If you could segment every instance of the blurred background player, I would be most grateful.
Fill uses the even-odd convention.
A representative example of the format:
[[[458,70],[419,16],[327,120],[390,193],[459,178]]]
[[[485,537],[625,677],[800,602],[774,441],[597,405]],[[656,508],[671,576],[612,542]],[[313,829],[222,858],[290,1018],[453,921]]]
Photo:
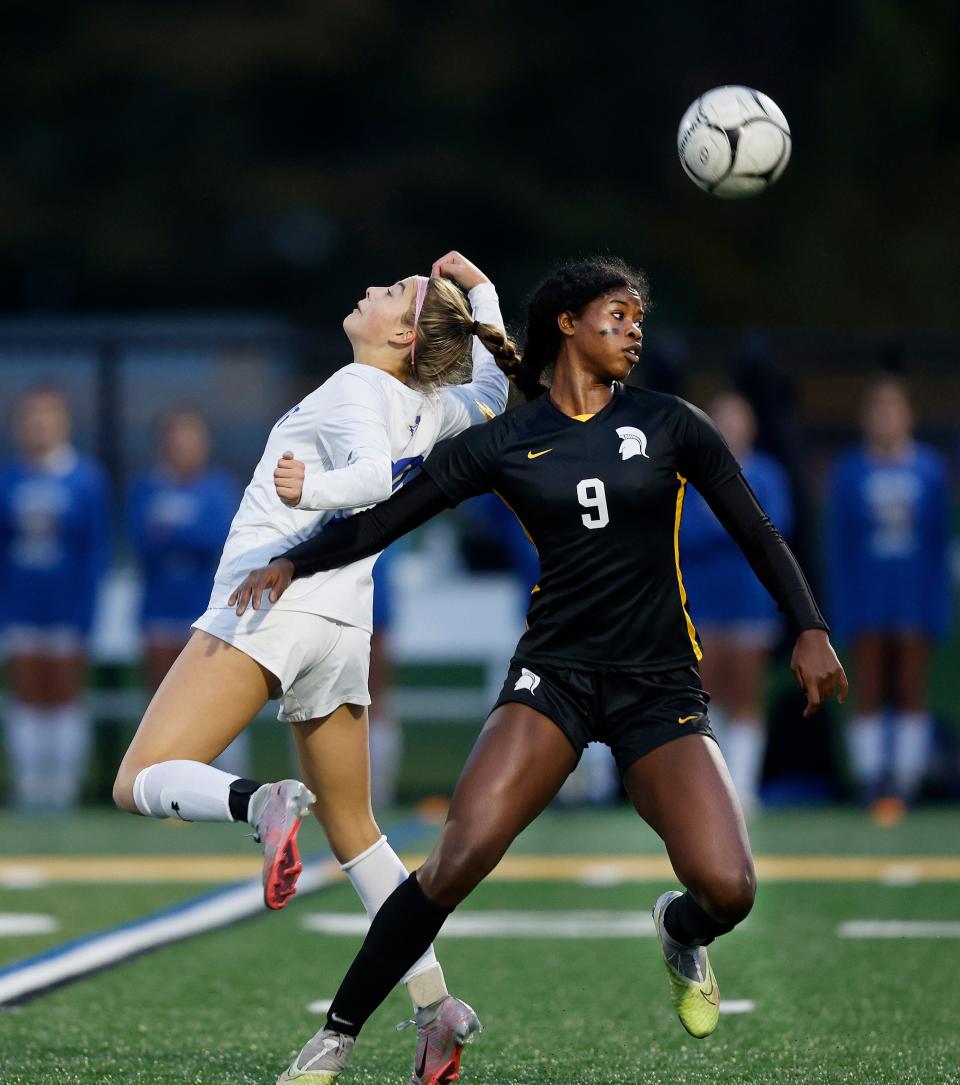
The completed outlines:
[[[680,547],[682,572],[693,615],[704,648],[700,669],[703,685],[711,694],[710,715],[743,807],[747,813],[756,807],[765,747],[764,684],[771,650],[782,632],[776,606],[751,569],[741,551],[694,488],[690,487],[681,524]],[[790,537],[793,521],[789,482],[783,468],[775,459],[755,449],[756,419],[750,404],[740,395],[728,391],[714,398],[707,409],[743,470],[743,474],[761,504],[786,538]]]
[[[191,624],[206,608],[209,590],[240,494],[234,479],[223,469],[211,465],[211,440],[207,421],[199,412],[183,409],[168,413],[160,422],[156,465],[136,479],[131,487],[128,513],[131,545],[140,566],[143,587],[141,619],[144,640],[146,676],[151,691],[156,690],[191,635]],[[223,770],[246,776],[250,770],[250,735],[245,730],[214,763]]]
[[[403,731],[395,712],[393,700],[394,666],[391,644],[391,632],[393,613],[393,585],[392,576],[394,561],[403,544],[397,544],[382,553],[373,569],[373,623],[370,646],[369,692],[370,696],[369,723],[371,797],[373,810],[383,810],[396,804],[399,773],[403,754]]]
[[[4,722],[6,749],[14,803],[20,808],[67,809],[79,799],[90,747],[91,718],[82,698],[86,674],[86,640],[92,624],[98,587],[108,561],[107,482],[99,465],[76,450],[70,442],[71,418],[63,393],[51,386],[37,386],[27,391],[15,404],[13,419],[14,457],[0,468],[0,610],[7,656],[9,692]]]
[[[880,377],[868,387],[860,417],[864,442],[841,457],[834,470],[829,501],[829,557],[837,635],[850,642],[855,676],[856,711],[847,731],[850,767],[862,798],[868,801],[889,800],[876,807],[876,813],[894,812],[917,795],[929,760],[931,725],[927,698],[928,666],[932,644],[947,633],[950,602],[950,581],[948,565],[949,501],[945,464],[937,451],[914,440],[914,413],[904,384],[893,377]],[[890,728],[885,728],[884,709],[889,709]]]

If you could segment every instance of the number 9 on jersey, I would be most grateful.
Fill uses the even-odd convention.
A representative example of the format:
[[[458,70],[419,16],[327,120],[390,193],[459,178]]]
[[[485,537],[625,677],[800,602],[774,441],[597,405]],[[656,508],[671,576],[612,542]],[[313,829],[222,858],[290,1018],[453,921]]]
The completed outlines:
[[[577,492],[580,505],[591,512],[582,514],[581,518],[584,526],[590,529],[597,529],[605,527],[609,522],[609,515],[604,486],[602,480],[595,478],[581,480],[577,486]]]

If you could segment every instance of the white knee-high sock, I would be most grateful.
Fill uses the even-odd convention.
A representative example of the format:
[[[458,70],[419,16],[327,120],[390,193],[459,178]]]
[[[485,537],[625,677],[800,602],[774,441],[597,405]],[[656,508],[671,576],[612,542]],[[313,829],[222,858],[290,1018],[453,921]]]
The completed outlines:
[[[25,807],[43,802],[45,764],[49,754],[48,737],[44,728],[45,721],[40,710],[12,698],[8,701],[4,721],[5,742],[8,765],[8,775],[16,806]]]
[[[762,724],[756,720],[734,719],[726,730],[726,761],[743,808],[746,813],[754,812],[758,801],[759,782],[765,748],[765,733]]]
[[[76,701],[51,709],[49,722],[51,744],[49,755],[57,806],[64,808],[73,807],[79,799],[84,780],[92,742],[92,719],[88,708],[82,701]]]
[[[932,720],[926,712],[901,712],[895,718],[893,768],[894,786],[897,796],[906,801],[913,799],[919,789],[928,766],[932,734]]]
[[[868,794],[880,785],[884,767],[884,741],[882,716],[878,714],[858,715],[850,723],[847,730],[848,752],[851,772],[859,787]]]
[[[394,890],[408,878],[409,873],[388,842],[386,836],[381,836],[379,840],[359,855],[341,865],[341,869],[346,873],[371,920]],[[417,1009],[432,1004],[448,994],[441,967],[431,946],[402,978]]]
[[[144,769],[136,777],[133,788],[133,798],[138,810],[144,815],[159,818],[174,817],[189,821],[233,822],[229,804],[230,783],[240,778],[200,762],[186,760],[172,760],[155,764]]]

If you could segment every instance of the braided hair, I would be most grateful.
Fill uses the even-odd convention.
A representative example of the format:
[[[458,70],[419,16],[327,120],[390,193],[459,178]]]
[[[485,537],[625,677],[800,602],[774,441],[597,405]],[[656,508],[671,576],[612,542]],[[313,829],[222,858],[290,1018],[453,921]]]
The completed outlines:
[[[548,386],[543,379],[544,371],[553,365],[559,352],[563,337],[558,324],[558,316],[567,311],[578,317],[591,302],[618,287],[626,287],[638,293],[645,310],[650,306],[648,279],[643,272],[612,256],[596,256],[590,258],[565,262],[559,265],[535,287],[528,301],[525,339],[522,357],[516,364],[502,367],[523,394],[530,400],[544,393]]]
[[[430,278],[416,329],[415,365],[411,365],[410,386],[428,392],[446,386],[463,383],[470,369],[472,337],[476,336],[505,372],[519,365],[520,357],[516,343],[499,326],[475,321],[463,291],[448,279]],[[414,325],[413,305],[405,317],[407,324]]]

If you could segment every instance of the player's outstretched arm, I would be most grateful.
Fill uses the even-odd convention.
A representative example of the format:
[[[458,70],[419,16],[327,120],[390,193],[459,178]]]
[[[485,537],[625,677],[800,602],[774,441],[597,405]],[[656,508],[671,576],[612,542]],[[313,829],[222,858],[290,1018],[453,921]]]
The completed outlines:
[[[338,568],[379,552],[396,540],[451,505],[441,489],[425,474],[420,474],[389,499],[375,507],[344,520],[325,526],[320,532],[275,558],[268,565],[252,571],[231,595],[227,603],[241,616],[249,605],[259,610],[264,592],[268,590],[270,603],[276,603],[293,579],[317,572]]]

